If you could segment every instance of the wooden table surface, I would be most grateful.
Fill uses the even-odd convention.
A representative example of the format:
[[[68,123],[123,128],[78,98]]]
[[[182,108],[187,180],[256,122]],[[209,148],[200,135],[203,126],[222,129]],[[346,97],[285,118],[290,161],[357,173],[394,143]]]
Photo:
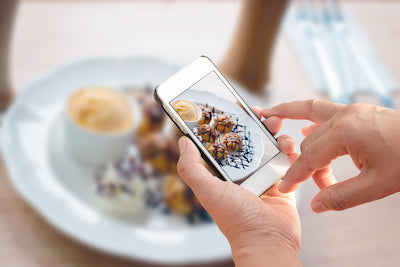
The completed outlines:
[[[21,1],[15,32],[12,56],[12,78],[15,88],[21,88],[32,79],[66,61],[98,54],[146,54],[185,64],[203,53],[217,60],[221,58],[227,46],[241,5],[239,1],[188,1],[37,1]],[[315,214],[310,210],[309,203],[318,188],[309,180],[302,187],[302,197],[298,205],[302,223],[302,237],[301,258],[304,266],[400,266],[400,210],[400,193],[381,200],[345,211]],[[147,264],[119,258],[95,251],[70,239],[57,231],[34,212],[17,194],[8,180],[6,168],[1,160],[0,167],[0,266],[147,266]],[[371,40],[382,60],[396,79],[400,81],[400,1],[348,1],[343,4],[352,12]],[[278,43],[272,71],[273,86],[271,103],[324,96],[316,94],[287,40],[282,35]],[[345,158],[334,162],[334,172],[339,180],[353,176],[356,172],[349,159]],[[363,95],[360,100],[375,103],[372,97]],[[233,262],[227,261],[216,266],[230,266]],[[396,103],[400,104],[400,99],[398,95]],[[202,19],[207,13],[207,20]]]

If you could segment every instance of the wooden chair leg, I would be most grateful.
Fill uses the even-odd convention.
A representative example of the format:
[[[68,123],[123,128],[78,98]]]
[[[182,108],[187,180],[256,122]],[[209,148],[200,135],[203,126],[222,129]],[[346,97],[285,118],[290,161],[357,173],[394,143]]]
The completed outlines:
[[[6,108],[13,98],[13,92],[10,80],[10,68],[9,64],[10,52],[11,41],[15,15],[18,3],[18,0],[1,0],[0,3],[0,110]]]

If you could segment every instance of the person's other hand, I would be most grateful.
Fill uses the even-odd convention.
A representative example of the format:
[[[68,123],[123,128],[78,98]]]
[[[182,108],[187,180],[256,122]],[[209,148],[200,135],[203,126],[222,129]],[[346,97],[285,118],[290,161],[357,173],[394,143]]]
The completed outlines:
[[[315,182],[321,190],[312,200],[311,207],[316,212],[323,212],[329,210],[343,210],[360,204],[379,199],[394,193],[400,191],[400,167],[396,164],[400,157],[400,112],[395,110],[380,107],[366,104],[353,104],[347,106],[320,100],[309,100],[286,103],[262,110],[262,115],[266,118],[278,116],[282,119],[306,119],[315,123],[310,126],[305,127],[301,130],[306,137],[301,145],[301,155],[290,167],[279,186],[280,192],[292,192],[298,187],[300,183],[312,176]],[[350,155],[355,165],[360,171],[359,175],[341,182],[337,183],[331,172],[331,161],[346,154]]]
[[[178,164],[178,171],[182,178],[193,191],[203,206],[207,210],[230,243],[234,260],[237,265],[254,266],[266,266],[270,265],[279,266],[300,266],[298,255],[300,243],[301,229],[293,195],[280,193],[275,185],[262,196],[258,197],[245,189],[234,183],[222,181],[211,173],[206,167],[196,146],[186,137],[182,137],[179,141],[181,154]],[[289,156],[292,161],[296,159],[298,155],[293,153],[294,149],[294,141],[288,136],[281,136],[278,140],[278,144],[281,151]],[[273,133],[281,128],[280,119],[270,119],[263,121]],[[252,108],[259,117],[262,110],[257,108]]]

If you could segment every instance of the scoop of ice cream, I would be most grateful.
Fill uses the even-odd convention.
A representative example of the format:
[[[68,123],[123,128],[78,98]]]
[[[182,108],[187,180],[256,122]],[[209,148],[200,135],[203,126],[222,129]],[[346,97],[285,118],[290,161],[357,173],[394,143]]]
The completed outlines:
[[[94,204],[102,210],[111,214],[122,216],[130,216],[141,212],[149,207],[156,206],[162,201],[163,197],[162,186],[163,188],[163,179],[159,178],[149,165],[142,163],[136,156],[137,152],[127,155],[114,162],[109,163],[95,173],[94,186],[94,193],[92,196]]]
[[[95,132],[104,133],[114,133],[123,132],[129,129],[133,124],[133,116],[131,107],[129,101],[123,94],[111,89],[100,87],[91,87],[82,89],[74,93],[70,98],[68,102],[68,114],[77,124],[84,128]]]
[[[195,120],[199,119],[199,114],[197,106],[191,102],[184,100],[179,100],[173,103],[173,107],[181,117],[183,120],[190,121],[197,121]]]

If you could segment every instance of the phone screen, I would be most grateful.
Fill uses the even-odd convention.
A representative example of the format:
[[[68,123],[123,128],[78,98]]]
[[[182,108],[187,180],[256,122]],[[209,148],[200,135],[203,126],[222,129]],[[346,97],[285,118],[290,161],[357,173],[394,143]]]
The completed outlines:
[[[171,105],[225,173],[233,182],[241,183],[263,166],[275,156],[279,153],[279,151],[268,131],[256,122],[243,107],[235,96],[214,71],[212,71],[196,83],[182,93],[170,102]]]

